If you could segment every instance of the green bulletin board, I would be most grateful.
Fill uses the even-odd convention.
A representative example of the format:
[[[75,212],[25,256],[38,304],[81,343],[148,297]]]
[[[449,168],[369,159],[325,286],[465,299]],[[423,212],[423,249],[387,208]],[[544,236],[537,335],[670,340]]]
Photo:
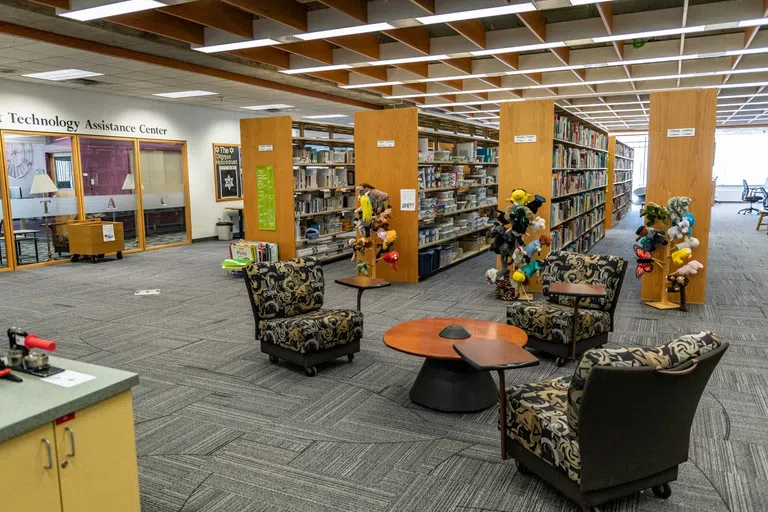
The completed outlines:
[[[274,168],[271,164],[267,166],[256,166],[257,180],[257,201],[258,223],[258,229],[274,231],[277,229],[276,222],[275,178],[274,175]]]

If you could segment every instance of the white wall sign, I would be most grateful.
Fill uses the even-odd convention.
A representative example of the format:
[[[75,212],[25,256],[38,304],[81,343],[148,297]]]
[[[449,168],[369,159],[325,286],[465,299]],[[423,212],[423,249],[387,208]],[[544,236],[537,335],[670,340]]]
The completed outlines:
[[[273,151],[273,145],[259,145],[258,147],[258,151],[260,152],[264,152]]]
[[[394,148],[395,146],[395,141],[393,140],[378,140],[377,143],[377,147],[382,148]]]
[[[400,211],[416,211],[416,189],[400,189]]]
[[[667,129],[667,138],[684,137],[691,137],[695,136],[695,128],[680,128],[676,129]]]
[[[538,140],[536,135],[517,135],[519,136],[514,136],[514,143],[534,143]]]

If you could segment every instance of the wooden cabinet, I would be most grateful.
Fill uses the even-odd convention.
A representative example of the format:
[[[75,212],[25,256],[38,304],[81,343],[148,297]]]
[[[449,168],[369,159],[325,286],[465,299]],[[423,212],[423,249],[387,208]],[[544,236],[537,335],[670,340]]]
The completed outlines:
[[[7,483],[13,482],[13,491],[3,493],[3,508],[16,512],[139,512],[140,508],[131,391],[124,392],[74,413],[74,418],[49,423],[0,444],[0,481]]]
[[[0,444],[0,480],[5,490],[2,494],[2,509],[17,512],[56,512],[61,510],[58,471],[53,423],[46,424]]]

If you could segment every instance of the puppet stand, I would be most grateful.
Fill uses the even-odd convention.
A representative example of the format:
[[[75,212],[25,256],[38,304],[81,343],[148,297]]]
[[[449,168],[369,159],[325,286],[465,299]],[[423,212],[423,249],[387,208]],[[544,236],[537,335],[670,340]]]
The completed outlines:
[[[663,247],[664,253],[663,261],[660,261],[654,258],[655,262],[662,267],[662,274],[664,278],[662,282],[661,299],[660,301],[651,301],[644,303],[653,308],[661,310],[679,309],[680,305],[669,300],[668,284],[666,277],[670,272],[670,249],[671,243]]]

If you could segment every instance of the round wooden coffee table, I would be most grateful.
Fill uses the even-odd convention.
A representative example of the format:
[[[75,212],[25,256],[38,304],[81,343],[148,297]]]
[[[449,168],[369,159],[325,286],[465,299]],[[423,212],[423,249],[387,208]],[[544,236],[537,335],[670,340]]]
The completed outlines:
[[[453,348],[453,344],[459,341],[469,341],[493,339],[502,339],[523,347],[527,342],[527,334],[517,327],[490,321],[462,318],[425,318],[400,324],[388,330],[384,335],[384,343],[392,349],[412,355],[426,358],[410,392],[410,397],[414,402],[429,408],[449,412],[472,412],[482,410],[496,404],[498,391],[490,373],[477,370],[465,362]],[[462,325],[472,336],[463,340],[441,338],[439,334],[445,326],[454,325]]]

